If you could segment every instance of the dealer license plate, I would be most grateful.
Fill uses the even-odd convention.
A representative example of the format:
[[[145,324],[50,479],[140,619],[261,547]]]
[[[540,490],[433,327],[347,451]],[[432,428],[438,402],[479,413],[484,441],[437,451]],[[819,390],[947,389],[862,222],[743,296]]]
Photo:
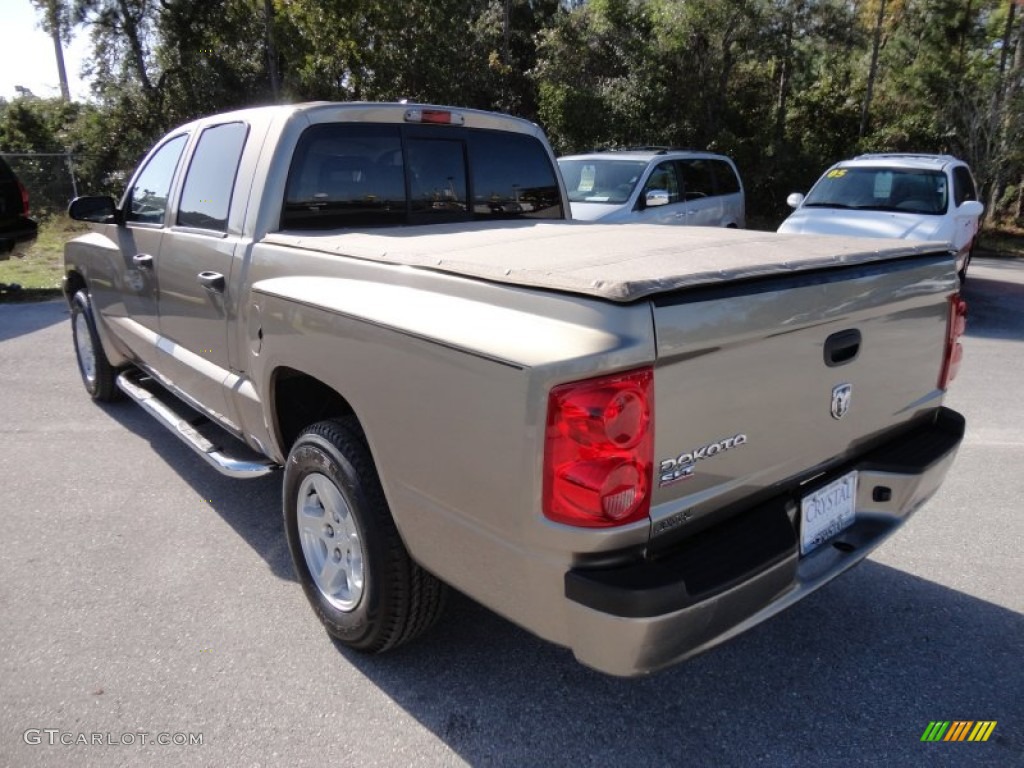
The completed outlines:
[[[801,502],[801,555],[806,555],[853,524],[855,517],[855,512],[857,485],[857,472],[853,471],[843,476],[803,498]]]

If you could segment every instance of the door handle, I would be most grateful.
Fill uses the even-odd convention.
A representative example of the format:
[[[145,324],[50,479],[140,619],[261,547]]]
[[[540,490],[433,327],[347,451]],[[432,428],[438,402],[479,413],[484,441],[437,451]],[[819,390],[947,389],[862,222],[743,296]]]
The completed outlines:
[[[210,271],[202,271],[197,276],[198,282],[206,289],[213,292],[222,293],[225,289],[225,276],[219,273]]]
[[[133,256],[133,262],[139,269],[151,269],[153,264],[153,258],[151,255],[139,253]]]
[[[861,347],[862,337],[860,331],[856,329],[850,329],[833,334],[827,338],[824,347],[824,362],[829,367],[836,367],[853,361],[858,355]]]

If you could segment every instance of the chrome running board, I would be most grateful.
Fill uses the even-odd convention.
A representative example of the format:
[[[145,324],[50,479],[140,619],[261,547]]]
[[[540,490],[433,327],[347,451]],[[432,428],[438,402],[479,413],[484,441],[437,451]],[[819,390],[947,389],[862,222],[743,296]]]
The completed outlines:
[[[116,381],[118,387],[130,398],[140,405],[161,424],[174,434],[203,459],[221,473],[230,477],[243,479],[260,477],[271,473],[280,468],[274,462],[253,453],[253,458],[245,458],[213,443],[198,431],[195,421],[191,422],[176,411],[142,383],[143,379],[153,380],[139,370],[129,370],[119,375]],[[212,421],[196,413],[196,420],[213,425]],[[242,444],[238,443],[239,453],[249,450]],[[235,439],[224,432],[226,438]],[[183,403],[181,408],[189,408]],[[168,397],[174,396],[169,392]]]

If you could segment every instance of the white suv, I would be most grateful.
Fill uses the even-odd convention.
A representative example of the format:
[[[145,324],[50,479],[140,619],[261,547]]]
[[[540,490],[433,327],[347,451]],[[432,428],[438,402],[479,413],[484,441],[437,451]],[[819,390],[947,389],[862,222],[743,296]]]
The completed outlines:
[[[909,154],[868,154],[838,163],[827,170],[806,196],[794,192],[786,201],[795,210],[779,227],[778,232],[884,237],[947,242],[957,253],[957,267],[961,280],[965,279],[983,208],[977,197],[975,183],[967,163],[947,155]]]
[[[745,224],[745,200],[743,186],[733,160],[714,153],[656,148],[605,151],[560,157],[558,163],[566,186],[573,219],[606,223],[626,223],[633,222],[742,228]]]

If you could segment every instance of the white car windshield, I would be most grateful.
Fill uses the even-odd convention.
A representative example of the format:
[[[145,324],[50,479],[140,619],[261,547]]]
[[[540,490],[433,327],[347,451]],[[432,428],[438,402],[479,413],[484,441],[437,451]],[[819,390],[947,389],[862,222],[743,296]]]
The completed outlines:
[[[941,215],[945,213],[948,205],[948,183],[944,173],[937,171],[881,167],[832,168],[821,178],[808,195],[802,207],[817,207],[885,211],[931,215]]]
[[[570,202],[600,203],[620,205],[628,200],[648,165],[648,161],[630,161],[595,159],[559,159],[558,163],[565,182]]]

